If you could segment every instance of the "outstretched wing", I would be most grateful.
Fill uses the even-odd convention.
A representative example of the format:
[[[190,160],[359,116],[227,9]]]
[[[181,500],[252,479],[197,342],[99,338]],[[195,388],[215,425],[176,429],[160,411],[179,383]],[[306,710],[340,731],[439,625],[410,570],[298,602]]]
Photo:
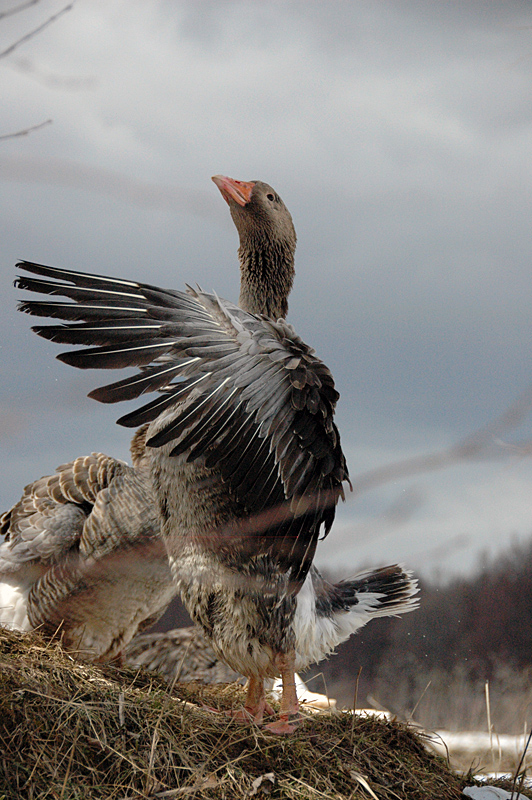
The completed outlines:
[[[302,531],[314,541],[322,523],[328,533],[334,517],[334,508],[348,474],[333,416],[338,394],[329,370],[286,322],[257,317],[214,295],[188,288],[187,292],[169,291],[145,284],[64,270],[23,261],[17,266],[43,277],[20,277],[17,286],[35,292],[66,297],[69,301],[23,301],[20,311],[69,321],[61,324],[32,328],[40,336],[61,343],[88,345],[89,349],[61,354],[59,359],[79,368],[106,368],[141,367],[134,376],[92,391],[90,396],[104,403],[132,399],[156,390],[160,394],[150,403],[118,420],[122,425],[135,426],[158,419],[157,432],[147,443],[150,448],[173,442],[171,454],[192,461],[202,457],[208,467],[216,465],[238,500],[254,515],[288,501],[291,521],[302,516]],[[286,525],[277,531],[286,536]]]

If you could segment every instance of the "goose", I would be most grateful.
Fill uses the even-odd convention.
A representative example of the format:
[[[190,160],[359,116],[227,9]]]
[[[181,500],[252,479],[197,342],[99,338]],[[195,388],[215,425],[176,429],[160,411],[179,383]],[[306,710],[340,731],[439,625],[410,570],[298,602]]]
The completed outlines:
[[[125,650],[125,663],[132,668],[142,668],[160,675],[171,685],[178,681],[183,683],[194,682],[206,684],[232,683],[241,679],[240,675],[225,664],[215,653],[208,639],[199,626],[182,627],[163,632],[142,633],[134,637]]]
[[[301,669],[321,660],[325,651],[327,655],[372,619],[402,613],[414,604],[411,574],[398,565],[361,572],[351,579],[330,584],[312,564],[307,580],[298,596],[299,614],[295,615],[300,627],[296,631],[296,662]],[[242,677],[219,659],[201,628],[193,626],[173,629],[165,632],[150,632],[136,635],[125,650],[125,661],[130,666],[144,668],[162,675],[169,684],[179,681],[184,683],[192,681],[208,684],[225,683],[240,681]],[[296,673],[296,683],[306,691],[306,686]],[[319,635],[330,639],[330,644],[325,646]]]
[[[25,487],[22,498],[0,517],[0,532],[6,537],[0,546],[0,625],[24,631],[38,629],[49,638],[60,634],[64,647],[81,660],[94,662],[121,661],[125,647],[136,633],[152,625],[162,614],[176,593],[165,547],[160,535],[160,522],[151,493],[149,475],[144,469],[144,441],[146,430],[141,428],[132,439],[131,448],[134,466],[100,453],[77,458]]]
[[[241,286],[239,306],[198,289],[166,290],[143,282],[84,273],[22,260],[17,266],[28,273],[15,281],[20,289],[67,298],[59,301],[26,300],[18,306],[24,313],[64,320],[59,324],[33,327],[38,335],[59,343],[89,346],[58,355],[59,360],[79,368],[139,368],[135,375],[91,391],[89,396],[106,403],[135,399],[148,392],[159,392],[155,399],[117,420],[127,428],[147,424],[146,451],[175,584],[193,621],[202,627],[216,653],[230,668],[249,678],[246,701],[240,717],[262,724],[263,715],[273,713],[265,701],[264,679],[280,676],[283,685],[279,718],[264,727],[276,734],[291,734],[300,722],[294,670],[330,652],[336,621],[319,619],[316,610],[322,600],[317,594],[310,571],[320,534],[326,537],[333,523],[336,504],[351,483],[333,415],[338,396],[331,373],[285,320],[294,275],[295,231],[291,215],[276,191],[263,181],[244,182],[217,175],[213,179],[225,199],[239,234]],[[402,572],[401,586],[388,613],[413,610],[416,582]]]

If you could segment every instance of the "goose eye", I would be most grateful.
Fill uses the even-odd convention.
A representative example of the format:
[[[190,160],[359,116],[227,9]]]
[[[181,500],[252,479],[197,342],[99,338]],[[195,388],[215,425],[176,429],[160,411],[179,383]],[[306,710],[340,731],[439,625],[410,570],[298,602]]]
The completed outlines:
[[[274,199],[274,195],[272,193],[268,193],[267,195],[267,199],[271,201],[275,200]]]

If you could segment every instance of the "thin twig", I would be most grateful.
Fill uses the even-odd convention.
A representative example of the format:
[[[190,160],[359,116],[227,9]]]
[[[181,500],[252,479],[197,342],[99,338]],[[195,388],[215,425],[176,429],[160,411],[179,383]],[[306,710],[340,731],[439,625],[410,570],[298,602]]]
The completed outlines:
[[[309,792],[311,796],[314,795],[318,797],[325,798],[328,800],[332,800],[332,796],[318,790],[312,786],[302,780],[298,778],[294,775],[291,775],[288,779],[279,780],[279,787],[281,788],[285,787],[288,788],[292,788],[290,783],[294,782],[302,786]]]
[[[513,778],[511,794],[510,800],[514,800],[514,794],[516,791],[519,792],[516,787],[517,780],[527,752],[529,746],[532,739],[532,727],[527,739]],[[523,781],[522,779],[521,784],[522,788]]]
[[[355,770],[351,770],[349,774],[351,778],[359,783],[371,796],[375,800],[380,800],[377,796],[373,791],[370,786],[365,776]]]
[[[164,714],[167,710],[171,699],[171,693],[180,675],[184,661],[191,643],[190,641],[189,644],[176,674],[169,688],[164,701],[162,704],[160,713],[153,730],[148,766],[145,781],[145,790],[148,794],[151,788],[151,774],[154,766],[156,749],[159,739],[159,729]]]
[[[61,791],[60,800],[63,800],[65,793],[68,779],[72,765],[73,760],[76,747],[78,743],[78,737],[80,722],[80,718],[81,717],[77,716],[74,737],[70,750],[68,763]]]
[[[488,729],[490,740],[490,749],[492,760],[493,766],[495,762],[493,752],[493,730],[491,720],[490,696],[489,691],[489,681],[485,680],[485,696],[487,719]]]
[[[3,51],[0,52],[0,58],[6,57],[22,44],[32,38],[65,13],[73,8],[73,3],[71,3],[50,17],[43,23],[16,41]]]
[[[17,137],[25,136],[32,132],[52,123],[53,122],[52,118],[33,126],[24,129],[13,133],[8,134],[0,135],[0,140],[4,140]]]
[[[123,691],[120,691],[118,697],[118,706],[119,726],[122,727],[125,725],[124,704],[125,697]]]
[[[499,417],[447,448],[433,453],[415,456],[372,469],[357,476],[354,488],[354,496],[395,480],[427,472],[432,472],[444,469],[459,463],[470,462],[480,458],[491,458],[509,449],[500,438],[503,434],[516,428],[521,424],[532,409],[532,388],[528,388]],[[530,440],[525,440],[516,449],[512,446],[511,450],[521,457],[530,456]],[[489,452],[490,445],[496,452]]]
[[[362,670],[362,665],[360,665],[359,668],[355,683],[355,688],[353,702],[353,717],[351,727],[351,746],[353,741],[355,721],[356,715],[356,709],[358,700],[358,696],[359,682]]]
[[[20,4],[20,5],[12,8],[5,11],[0,12],[0,20],[20,12],[31,6],[35,5],[41,1],[39,0],[28,0],[28,2]]]
[[[409,716],[409,720],[410,722],[413,718],[414,714],[421,702],[425,694],[429,688],[433,680],[429,680],[425,688],[421,694],[417,702],[411,712]]]

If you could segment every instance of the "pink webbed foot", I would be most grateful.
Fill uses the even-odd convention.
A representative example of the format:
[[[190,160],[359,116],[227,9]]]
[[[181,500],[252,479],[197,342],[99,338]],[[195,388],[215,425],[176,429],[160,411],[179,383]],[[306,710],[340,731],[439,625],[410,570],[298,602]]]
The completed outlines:
[[[227,712],[235,721],[251,723],[252,722],[259,725],[262,724],[263,716],[275,716],[275,712],[265,699],[262,699],[257,705],[253,706],[246,705],[240,709],[233,711]]]
[[[281,714],[277,721],[269,723],[264,726],[264,730],[267,730],[271,733],[278,735],[289,735],[295,732],[301,724],[302,720],[300,714],[292,715],[287,715]]]
[[[235,720],[248,723],[252,722],[261,726],[264,715],[275,715],[274,711],[266,700],[263,679],[252,675],[249,679],[245,704],[243,708],[229,713]]]
[[[265,698],[262,682],[251,678],[245,704],[242,708],[228,711],[223,711],[204,705],[201,707],[213,713],[222,714],[229,717],[238,722],[261,725],[264,715],[269,716],[275,716],[275,712]]]
[[[216,714],[221,714],[228,713],[216,708],[208,706],[202,703],[201,706],[202,709],[211,713]]]

